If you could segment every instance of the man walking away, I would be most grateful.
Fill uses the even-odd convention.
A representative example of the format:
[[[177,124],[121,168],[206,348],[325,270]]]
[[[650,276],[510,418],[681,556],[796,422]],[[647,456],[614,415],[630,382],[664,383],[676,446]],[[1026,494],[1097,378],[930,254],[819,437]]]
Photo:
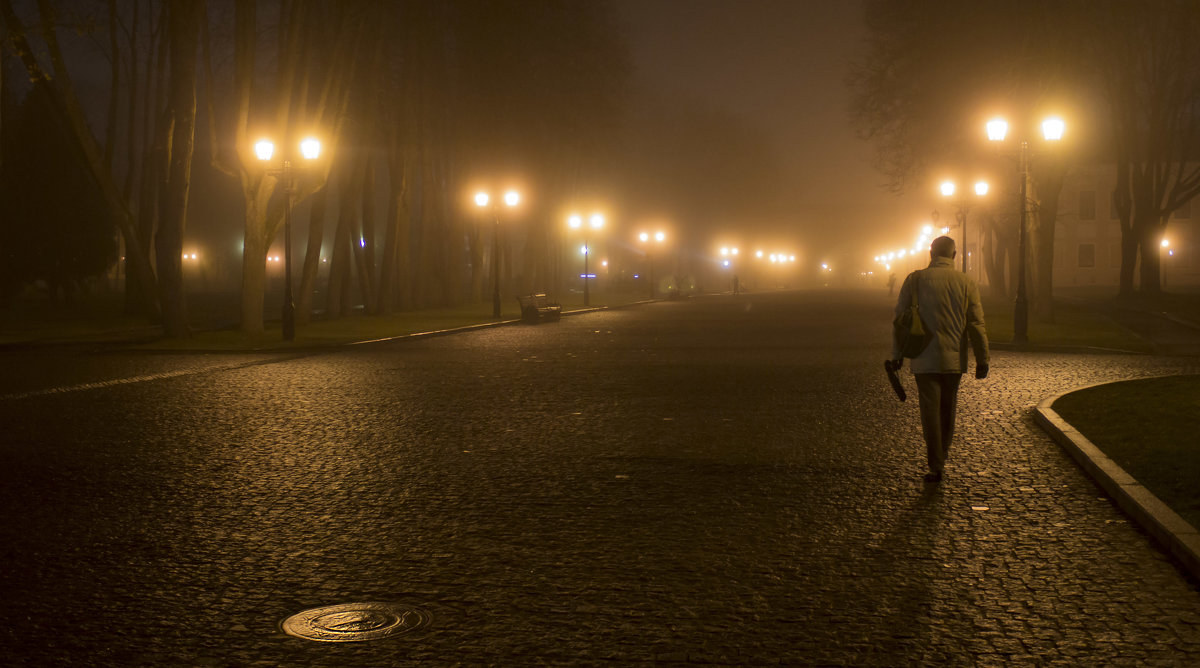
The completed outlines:
[[[931,261],[928,268],[910,273],[901,286],[895,313],[897,317],[911,306],[913,289],[917,290],[918,310],[926,332],[932,336],[929,344],[912,362],[912,370],[916,378],[923,435],[926,442],[929,472],[924,478],[927,483],[941,482],[955,427],[958,390],[962,376],[968,369],[967,351],[968,339],[974,354],[977,380],[986,378],[989,370],[989,352],[983,312],[977,285],[968,275],[954,268],[955,242],[950,236],[940,236],[930,246]],[[898,369],[903,359],[898,343],[893,340],[892,358]]]

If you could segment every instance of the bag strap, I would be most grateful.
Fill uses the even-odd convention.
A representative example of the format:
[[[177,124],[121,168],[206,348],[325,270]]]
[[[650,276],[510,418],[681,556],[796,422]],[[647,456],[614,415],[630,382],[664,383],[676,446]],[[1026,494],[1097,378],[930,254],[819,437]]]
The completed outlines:
[[[914,283],[911,295],[911,305],[914,307],[919,307],[918,301],[919,283],[921,270],[913,271],[914,279]]]

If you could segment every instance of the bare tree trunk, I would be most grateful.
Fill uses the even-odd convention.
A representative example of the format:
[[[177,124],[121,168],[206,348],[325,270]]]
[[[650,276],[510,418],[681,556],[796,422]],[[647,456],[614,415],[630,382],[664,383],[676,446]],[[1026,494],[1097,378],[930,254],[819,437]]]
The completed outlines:
[[[376,313],[387,314],[392,312],[396,305],[397,284],[402,260],[400,253],[400,233],[402,222],[405,192],[405,173],[404,158],[401,152],[398,127],[391,130],[388,154],[389,203],[387,215],[380,274],[376,304]]]
[[[138,274],[137,282],[140,311],[153,317],[158,314],[156,280],[148,248],[139,242],[135,220],[120,192],[96,139],[90,129],[68,73],[52,20],[54,12],[46,0],[37,0],[42,20],[42,31],[55,75],[51,77],[41,66],[28,42],[24,27],[14,11],[10,0],[0,0],[0,12],[6,27],[8,39],[12,42],[32,81],[46,84],[54,111],[72,131],[74,140],[72,144],[97,184],[112,218],[117,221],[126,242],[127,265],[132,273]]]
[[[436,203],[442,231],[441,240],[443,305],[452,306],[461,303],[463,283],[463,231],[460,225],[460,219],[454,210],[450,191],[451,171],[449,158],[444,154],[439,163],[440,167],[436,183],[437,187]]]
[[[353,306],[351,297],[353,284],[351,280],[357,242],[351,238],[357,226],[358,208],[361,201],[360,197],[362,186],[362,162],[353,156],[346,156],[342,163],[343,167],[338,178],[338,195],[339,209],[330,274],[328,317],[338,317],[348,315],[351,311]]]
[[[1155,296],[1162,294],[1161,273],[1161,240],[1165,230],[1166,218],[1148,221],[1141,227],[1137,236],[1140,252],[1139,291],[1142,295]]]
[[[1054,322],[1053,274],[1055,231],[1060,196],[1065,175],[1065,169],[1055,164],[1039,180],[1037,189],[1040,201],[1034,227],[1034,272],[1035,276],[1033,302],[1035,315],[1041,322],[1050,323]]]
[[[374,202],[375,188],[374,161],[370,151],[364,150],[358,169],[360,190],[356,191],[360,198],[361,213],[358,219],[358,240],[353,246],[360,288],[365,311],[369,313],[376,313],[374,274],[374,262],[375,244],[374,239],[375,217],[375,207]]]
[[[345,287],[348,282],[350,255],[348,236],[348,232],[340,215],[335,228],[327,286],[326,309],[326,318],[342,317],[347,309],[343,304],[346,300]]]
[[[172,339],[190,336],[181,261],[183,231],[185,227],[194,144],[196,62],[199,31],[200,3],[195,0],[176,0],[169,9],[170,41],[170,90],[167,128],[170,133],[168,164],[163,193],[163,219],[156,241],[164,333]]]
[[[157,112],[165,83],[164,74],[167,66],[166,9],[161,7],[156,15],[150,9],[150,42],[147,53],[142,95],[137,102],[131,96],[130,133],[132,138],[136,126],[136,140],[130,139],[129,165],[140,164],[140,170],[135,181],[132,168],[126,178],[124,196],[127,201],[133,201],[133,186],[137,185],[137,219],[135,232],[143,248],[152,248],[154,230],[158,226],[159,210],[157,205],[159,200],[158,190],[164,179],[163,173],[162,118]],[[126,271],[125,311],[128,316],[137,313],[138,305],[134,297],[140,290],[140,276],[135,272]],[[140,114],[131,111],[140,106]],[[134,121],[140,115],[140,124]]]
[[[411,223],[415,228],[416,262],[413,277],[413,304],[415,308],[423,308],[430,305],[433,291],[430,278],[434,269],[431,248],[433,232],[429,219],[428,205],[430,176],[428,166],[428,149],[420,148],[417,153],[415,172],[416,179],[413,190],[414,197],[409,208],[412,212]]]
[[[111,169],[116,145],[119,109],[121,57],[120,59],[119,37],[116,0],[108,0],[108,25],[110,45],[110,87],[107,114],[104,153],[105,164]],[[131,59],[137,55],[131,52]]]
[[[126,134],[126,159],[128,164],[122,189],[123,198],[132,204],[133,188],[138,168],[138,148],[142,145],[137,136],[137,113],[140,87],[139,80],[139,56],[138,45],[141,4],[135,0],[133,7],[133,23],[129,32],[130,54],[129,58],[130,72],[127,99],[128,108]]]
[[[983,258],[985,272],[988,279],[989,291],[994,298],[1005,298],[1008,294],[1006,275],[1005,270],[1007,247],[1003,242],[998,230],[998,222],[995,217],[989,215],[980,222],[983,222],[980,252]]]
[[[308,237],[305,256],[297,298],[296,311],[296,320],[298,324],[308,324],[312,317],[314,294],[321,263],[321,253],[324,235],[324,224],[328,199],[328,188],[323,186],[313,197],[310,208]]]
[[[1120,244],[1121,250],[1121,265],[1119,275],[1119,287],[1118,296],[1124,298],[1132,298],[1135,294],[1135,282],[1134,278],[1138,267],[1138,239],[1131,233],[1123,234]]]
[[[271,190],[263,190],[247,179],[243,186],[245,213],[243,236],[241,318],[241,331],[252,334],[261,334],[264,330],[264,300],[266,285],[266,255],[267,251],[266,218],[266,206]]]
[[[470,266],[470,293],[469,297],[471,302],[480,302],[483,298],[483,284],[484,274],[483,270],[484,252],[481,230],[481,221],[476,217],[469,225],[467,232],[467,239],[469,247]]]
[[[402,157],[403,161],[401,177],[403,182],[399,193],[394,192],[393,196],[398,204],[396,236],[396,281],[395,290],[398,296],[397,305],[401,310],[409,310],[413,308],[414,300],[414,274],[411,257],[412,209],[412,200],[411,175],[413,162],[409,149],[403,149]]]
[[[1121,264],[1119,274],[1119,297],[1128,298],[1134,296],[1134,277],[1137,260],[1138,239],[1133,232],[1133,204],[1131,190],[1131,167],[1128,157],[1128,153],[1118,135],[1117,180],[1113,195],[1120,221],[1121,237]]]

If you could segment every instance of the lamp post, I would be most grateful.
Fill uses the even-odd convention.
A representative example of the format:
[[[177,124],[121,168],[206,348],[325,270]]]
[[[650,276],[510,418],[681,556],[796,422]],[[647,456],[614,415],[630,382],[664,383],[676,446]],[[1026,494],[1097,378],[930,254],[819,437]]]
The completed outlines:
[[[970,206],[969,200],[964,196],[954,200],[956,220],[962,230],[963,255],[962,264],[964,273],[968,272],[967,233],[966,221]],[[957,188],[953,181],[946,181],[941,184],[940,188],[942,195],[948,199],[954,197]],[[982,180],[975,183],[974,190],[977,197],[982,197],[986,195],[989,189],[988,183]]]
[[[721,263],[723,267],[732,270],[732,278],[731,280],[732,292],[735,296],[740,293],[740,283],[739,278],[733,265],[733,261],[729,257],[731,256],[735,258],[739,255],[739,249],[736,247],[722,247],[719,252],[722,258]]]
[[[589,280],[590,276],[588,265],[589,265],[590,246],[588,244],[586,226],[597,231],[603,228],[606,220],[602,214],[594,213],[588,220],[585,228],[583,218],[577,214],[570,215],[567,221],[569,228],[584,230],[582,253],[584,260],[584,270],[583,274],[584,286],[584,307],[590,306]]]
[[[1164,237],[1160,243],[1160,259],[1161,287],[1165,289],[1167,286],[1167,269],[1170,257],[1173,257],[1174,251],[1171,247],[1170,241]],[[1164,252],[1167,256],[1165,259],[1162,256]]]
[[[475,195],[475,202],[478,207],[490,209],[494,222],[492,261],[493,267],[493,317],[497,319],[501,318],[501,307],[499,287],[500,271],[499,232],[499,218],[497,205],[492,200],[489,194],[485,192],[480,192]],[[520,200],[520,194],[514,190],[510,190],[504,194],[504,202],[510,208],[516,207]]]
[[[661,244],[665,241],[666,233],[660,230],[653,233],[641,232],[638,238],[645,248],[649,267],[649,279],[650,287],[649,294],[652,300],[655,296],[655,285],[652,254],[650,250],[649,242],[652,238],[656,243]]]
[[[290,155],[284,155],[281,167],[268,169],[267,173],[281,177],[285,188],[284,247],[284,295],[282,311],[282,337],[284,341],[293,341],[295,336],[295,308],[292,290],[291,253],[291,223],[293,199],[295,188],[295,176]],[[300,154],[307,161],[313,161],[319,157],[321,149],[320,141],[309,136],[299,143]],[[273,158],[275,146],[269,139],[262,139],[255,144],[254,148],[256,156],[260,161],[267,162]]]
[[[1027,190],[1030,146],[1027,140],[1022,139],[1019,143],[1018,154],[1018,169],[1020,177],[1020,208],[1019,223],[1017,295],[1015,300],[1013,324],[1014,328],[1013,344],[1028,344],[1028,301],[1026,291],[1026,277],[1027,221],[1028,199]],[[1044,120],[1042,124],[1043,136],[1046,141],[1056,141],[1061,140],[1065,127],[1064,121],[1055,117],[1051,117]],[[1004,141],[1009,125],[1003,118],[994,118],[986,123],[987,134],[990,141],[999,142]]]

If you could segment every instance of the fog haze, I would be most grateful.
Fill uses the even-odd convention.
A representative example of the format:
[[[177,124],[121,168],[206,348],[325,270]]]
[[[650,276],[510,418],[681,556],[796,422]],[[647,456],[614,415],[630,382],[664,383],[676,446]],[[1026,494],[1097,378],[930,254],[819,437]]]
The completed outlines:
[[[871,145],[857,138],[848,120],[845,75],[863,37],[859,2],[798,2],[791,0],[753,0],[745,3],[726,0],[618,0],[617,7],[627,28],[636,90],[693,98],[735,114],[762,129],[769,137],[783,165],[790,219],[784,224],[797,229],[807,260],[852,259],[857,264],[880,248],[909,243],[917,226],[937,204],[933,196],[922,197],[919,193],[898,197],[885,191],[883,177],[871,167]]]

